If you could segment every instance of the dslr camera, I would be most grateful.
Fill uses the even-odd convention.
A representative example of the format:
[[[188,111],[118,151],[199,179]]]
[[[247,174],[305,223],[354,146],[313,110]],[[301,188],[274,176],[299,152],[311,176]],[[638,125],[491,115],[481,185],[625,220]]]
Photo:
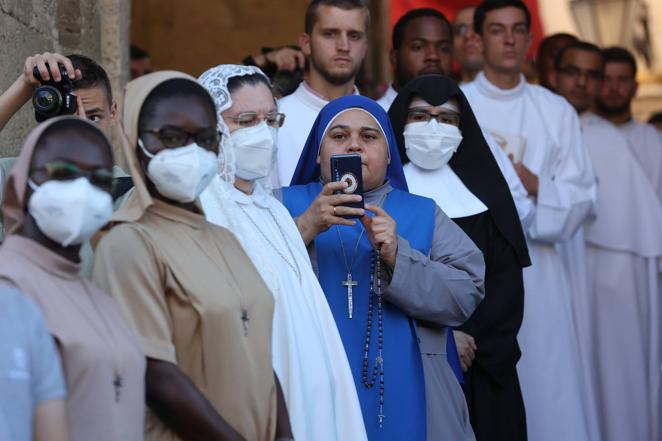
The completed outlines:
[[[67,73],[66,69],[61,65],[57,64],[61,77],[61,81],[57,82],[53,81],[52,72],[49,64],[45,65],[51,74],[50,80],[46,81],[43,80],[36,66],[33,70],[33,75],[42,85],[35,90],[32,97],[32,102],[35,112],[35,118],[37,122],[42,122],[49,118],[61,115],[70,115],[75,113],[77,109],[77,103],[72,82]]]

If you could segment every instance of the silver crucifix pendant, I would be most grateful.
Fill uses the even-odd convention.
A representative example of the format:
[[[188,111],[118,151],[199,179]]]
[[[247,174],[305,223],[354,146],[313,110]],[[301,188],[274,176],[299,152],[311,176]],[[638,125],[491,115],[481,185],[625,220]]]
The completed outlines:
[[[347,273],[347,280],[341,282],[341,284],[347,288],[348,306],[348,315],[350,319],[352,319],[353,313],[353,287],[357,286],[358,282],[353,280],[351,273]]]

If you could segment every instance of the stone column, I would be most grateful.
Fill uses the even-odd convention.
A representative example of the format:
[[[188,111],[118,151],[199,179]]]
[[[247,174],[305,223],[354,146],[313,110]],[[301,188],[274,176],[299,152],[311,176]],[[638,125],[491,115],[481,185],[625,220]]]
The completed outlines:
[[[64,54],[79,53],[89,56],[99,62],[109,74],[114,94],[117,98],[121,97],[128,73],[128,33],[130,6],[130,0],[0,0],[0,91],[5,91],[15,80],[21,74],[25,58],[31,55],[48,51],[56,51]],[[12,119],[0,133],[0,156],[14,156],[18,154],[22,141],[35,124],[31,103],[27,103]],[[114,145],[118,145],[118,138],[114,135]]]

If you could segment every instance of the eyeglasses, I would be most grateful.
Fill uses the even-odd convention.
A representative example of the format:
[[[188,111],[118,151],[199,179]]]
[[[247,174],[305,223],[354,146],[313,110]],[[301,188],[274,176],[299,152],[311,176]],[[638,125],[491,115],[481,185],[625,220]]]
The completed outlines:
[[[229,115],[223,117],[231,120],[243,127],[252,127],[258,125],[261,121],[265,121],[268,126],[274,128],[281,128],[285,119],[285,114],[276,112],[270,112],[262,116],[255,112],[250,111],[248,112],[243,112],[233,116]]]
[[[572,65],[567,65],[556,70],[561,73],[573,79],[577,79],[584,76],[591,80],[596,81],[601,81],[604,76],[602,71],[593,69],[591,70],[583,70],[577,67]]]
[[[453,31],[454,35],[462,36],[463,37],[469,33],[469,31],[473,32],[473,25],[467,24],[459,24],[454,26],[453,27]]]
[[[222,137],[221,133],[214,128],[204,128],[195,133],[187,131],[177,127],[167,126],[160,129],[144,130],[141,133],[150,133],[156,135],[165,148],[174,148],[186,145],[191,138],[200,146],[206,149],[216,149],[219,145]]]
[[[36,181],[43,182],[49,180],[68,181],[77,179],[81,177],[85,177],[94,185],[102,189],[111,190],[113,185],[113,175],[111,171],[101,168],[91,171],[82,169],[76,165],[68,162],[60,161],[56,161],[31,170],[29,174],[40,174],[44,177]]]
[[[434,118],[440,123],[450,124],[455,126],[459,126],[460,122],[460,115],[456,113],[452,112],[441,112],[434,114],[426,110],[420,109],[409,109],[407,117],[407,123],[418,122],[429,122]]]

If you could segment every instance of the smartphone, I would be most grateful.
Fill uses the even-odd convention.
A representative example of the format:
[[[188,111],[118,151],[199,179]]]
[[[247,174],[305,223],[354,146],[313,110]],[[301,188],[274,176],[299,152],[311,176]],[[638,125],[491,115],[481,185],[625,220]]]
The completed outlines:
[[[362,162],[360,154],[340,154],[331,156],[330,161],[331,179],[336,182],[340,181],[345,182],[349,185],[345,189],[337,192],[338,194],[342,193],[349,194],[357,194],[363,196]],[[349,203],[343,206],[364,209],[364,204],[363,199],[361,201]],[[342,217],[349,219],[361,217],[356,215],[344,216]]]

